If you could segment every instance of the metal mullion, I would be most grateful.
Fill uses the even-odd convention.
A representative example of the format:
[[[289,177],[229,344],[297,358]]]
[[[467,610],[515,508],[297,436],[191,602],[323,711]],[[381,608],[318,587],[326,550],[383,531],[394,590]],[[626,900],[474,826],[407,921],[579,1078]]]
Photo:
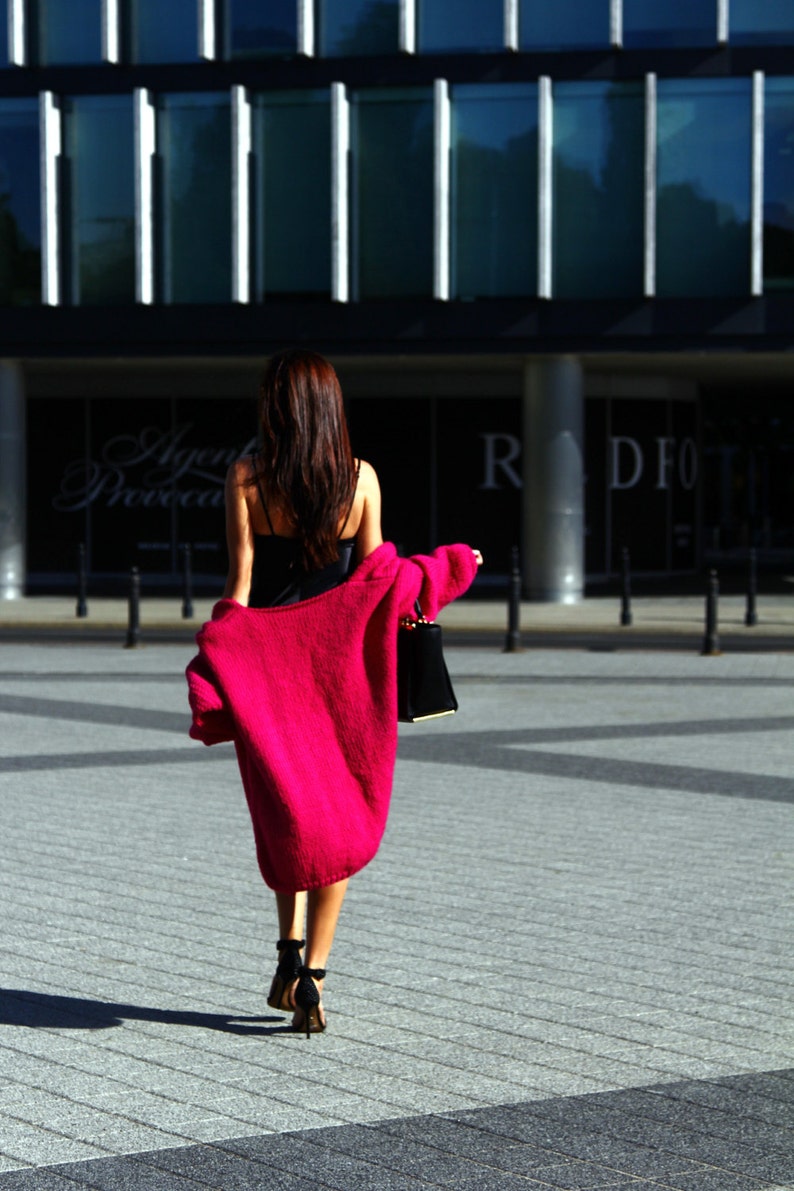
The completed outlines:
[[[61,112],[57,96],[51,92],[41,92],[39,112],[40,120],[41,166],[42,187],[41,192],[41,221],[42,243],[41,267],[42,279],[42,305],[57,306],[61,304],[61,277],[60,258],[61,236],[59,224],[61,213],[61,201],[59,171],[62,148]]]
[[[241,303],[250,303],[251,292],[250,261],[251,239],[250,184],[250,167],[252,144],[252,111],[247,89],[239,84],[231,87],[232,137],[232,300]]]
[[[729,0],[717,0],[717,42],[721,45],[727,45],[729,38]]]
[[[518,0],[504,0],[503,10],[504,16],[504,49],[512,51],[519,51],[519,21]]]
[[[350,105],[345,85],[339,82],[331,84],[331,119],[332,123],[331,148],[331,253],[332,263],[331,296],[334,301],[348,302],[350,295],[350,273],[349,240],[350,229],[349,206]]]
[[[151,94],[147,89],[139,88],[134,93],[135,168],[136,302],[148,305],[154,302],[154,191],[153,178],[156,137],[155,109]]]
[[[119,0],[102,0],[102,51],[103,61],[112,64],[118,64],[120,60],[120,22]]]
[[[610,44],[615,48],[622,48],[623,42],[623,0],[610,0]]]
[[[434,81],[434,263],[433,295],[437,300],[448,301],[450,294],[450,141],[451,131],[449,83],[445,80],[438,79]]]
[[[7,13],[9,58],[10,65],[23,67],[27,65],[27,55],[26,51],[27,35],[25,5],[24,0],[9,0]]]
[[[656,292],[656,216],[657,172],[657,129],[658,125],[657,80],[655,73],[648,73],[645,82],[645,152],[644,175],[644,272],[643,291],[645,297],[654,297]]]
[[[198,17],[199,17],[198,40],[199,57],[206,60],[215,60],[218,56],[218,40],[216,23],[215,0],[199,0]]]
[[[751,169],[751,292],[753,296],[761,296],[763,292],[763,273],[764,269],[763,248],[764,196],[764,99],[765,77],[763,71],[754,71],[752,78],[752,146]]]
[[[537,285],[539,298],[552,298],[552,263],[553,201],[552,168],[553,138],[552,113],[552,85],[550,76],[541,76],[538,80],[538,274]]]
[[[316,43],[314,12],[314,0],[298,0],[298,53],[308,57],[314,57],[316,52]]]
[[[399,47],[401,51],[411,54],[416,53],[416,0],[400,0],[399,15]]]

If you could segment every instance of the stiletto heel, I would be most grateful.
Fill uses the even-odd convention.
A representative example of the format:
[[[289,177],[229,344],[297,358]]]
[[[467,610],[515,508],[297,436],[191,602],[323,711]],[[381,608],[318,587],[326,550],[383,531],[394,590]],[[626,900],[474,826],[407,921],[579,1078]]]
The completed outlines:
[[[295,991],[295,1005],[303,1012],[303,1023],[298,1027],[293,1021],[293,1028],[297,1031],[305,1029],[307,1039],[314,1032],[323,1032],[326,1027],[325,1019],[320,1015],[320,1006],[321,1002],[320,993],[315,982],[325,978],[327,972],[323,969],[312,969],[302,966],[299,975],[298,984]]]
[[[289,998],[290,986],[297,980],[302,969],[300,952],[304,945],[304,940],[279,939],[277,945],[279,953],[279,959],[276,973],[273,979],[267,1001],[268,1006],[290,1013],[295,1007]]]

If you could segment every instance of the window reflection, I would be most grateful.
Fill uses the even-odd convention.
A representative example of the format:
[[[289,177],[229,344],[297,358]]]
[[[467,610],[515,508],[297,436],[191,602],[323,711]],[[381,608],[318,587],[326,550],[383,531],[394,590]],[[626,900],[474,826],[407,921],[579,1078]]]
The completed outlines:
[[[465,298],[533,294],[537,292],[537,87],[532,84],[455,86],[452,90],[452,131],[451,178],[452,200],[451,245],[452,296]]]
[[[223,56],[227,58],[251,59],[277,53],[292,54],[296,52],[298,31],[297,0],[268,0],[267,4],[259,0],[225,0],[222,9],[223,15],[222,34]]]
[[[196,61],[199,57],[199,0],[168,0],[167,5],[161,0],[130,0],[127,11],[126,38],[129,49],[128,56],[134,63],[158,63]]]
[[[504,48],[504,0],[418,0],[418,49],[423,52],[496,51]]]
[[[328,296],[330,289],[331,180],[330,109],[329,92],[306,92],[268,93],[254,96],[253,143],[255,165],[254,238],[256,300],[261,301],[268,297]]]
[[[8,16],[7,7],[7,0],[0,0],[0,69],[9,66]]]
[[[67,270],[66,287],[74,304],[106,304],[135,302],[135,234],[133,113],[131,96],[72,97],[64,101],[65,209],[68,214],[68,225],[65,229]]]
[[[610,45],[610,0],[550,0],[519,0],[519,45],[522,50],[543,50],[566,49],[606,46]]]
[[[794,44],[794,4],[789,0],[730,0],[729,36],[731,43],[742,44]]]
[[[433,102],[429,88],[356,92],[351,103],[351,143],[353,159],[352,218],[354,274],[354,295],[358,298],[429,296],[432,292],[433,260]]]
[[[399,0],[315,0],[315,17],[318,51],[321,56],[394,54],[399,49]]]
[[[717,9],[716,0],[623,0],[623,43],[626,48],[637,46],[684,46],[717,45]]]
[[[42,65],[98,63],[102,61],[102,0],[38,0],[27,8],[34,62]]]
[[[643,279],[644,164],[644,89],[642,84],[567,83],[553,85],[553,293],[555,297],[580,298],[641,294]]]
[[[764,210],[763,214],[764,290],[794,289],[794,78],[766,79],[764,112]]]
[[[0,103],[0,302],[4,305],[24,305],[40,302],[41,240],[39,210],[40,169],[39,160],[39,123],[38,104],[35,99],[2,99]]]
[[[661,296],[731,295],[750,292],[751,131],[751,81],[743,80],[661,80],[658,85],[657,234],[657,294]]]
[[[158,102],[158,157],[160,161],[160,206],[162,252],[159,271],[163,299],[167,302],[229,302],[231,298],[231,139],[229,98],[224,94],[177,94],[162,96]]]

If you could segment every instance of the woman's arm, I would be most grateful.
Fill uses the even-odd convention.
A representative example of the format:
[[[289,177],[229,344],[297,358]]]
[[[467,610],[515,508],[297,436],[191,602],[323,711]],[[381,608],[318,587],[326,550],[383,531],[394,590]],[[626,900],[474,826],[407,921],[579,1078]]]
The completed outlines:
[[[358,491],[363,497],[364,505],[356,536],[356,558],[359,563],[383,543],[381,523],[381,492],[376,472],[371,465],[362,460],[359,478]]]
[[[223,595],[247,606],[250,595],[254,554],[253,533],[250,515],[246,498],[247,488],[243,483],[249,464],[244,460],[239,460],[232,464],[227,473],[225,487],[226,533],[229,569]]]

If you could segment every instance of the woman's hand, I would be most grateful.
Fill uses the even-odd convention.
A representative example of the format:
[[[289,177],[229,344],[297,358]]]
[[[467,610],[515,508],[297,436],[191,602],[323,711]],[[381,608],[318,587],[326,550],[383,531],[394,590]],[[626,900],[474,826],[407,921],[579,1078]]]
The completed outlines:
[[[473,552],[478,567],[483,564],[483,557],[481,553],[478,549],[474,549]]]

